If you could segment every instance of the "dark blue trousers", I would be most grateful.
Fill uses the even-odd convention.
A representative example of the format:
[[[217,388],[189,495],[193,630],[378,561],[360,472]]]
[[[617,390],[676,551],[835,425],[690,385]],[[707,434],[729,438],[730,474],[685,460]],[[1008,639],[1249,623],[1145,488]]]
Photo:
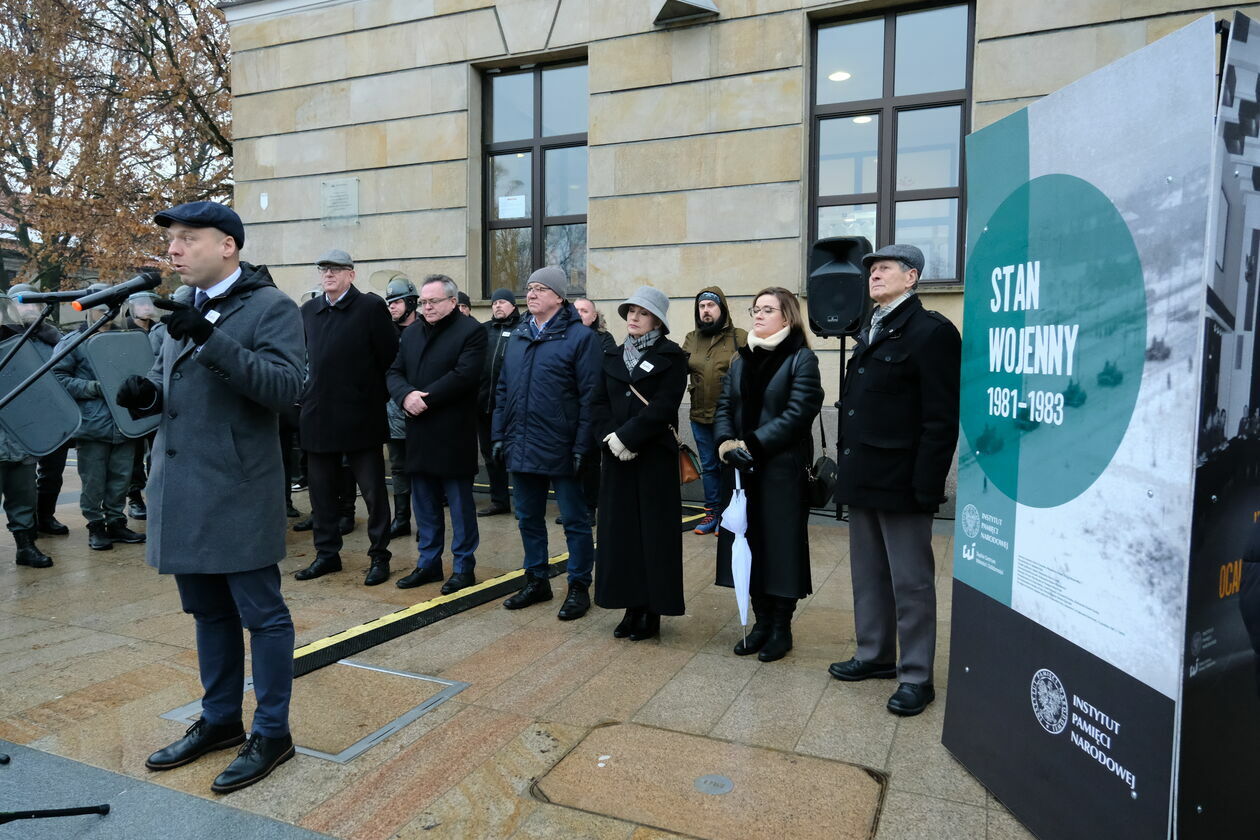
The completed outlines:
[[[272,565],[261,569],[240,573],[175,575],[184,611],[194,616],[200,675],[204,691],[201,714],[208,723],[223,724],[241,720],[244,679],[244,646],[242,626],[250,631],[252,673],[257,704],[251,731],[267,737],[281,737],[289,733],[288,716],[293,677],[294,625],[281,593],[279,565]]]
[[[545,575],[548,559],[548,541],[545,516],[548,487],[554,487],[563,523],[569,555],[567,565],[569,583],[591,584],[594,561],[594,550],[591,525],[580,480],[573,476],[553,476],[513,472],[512,476],[514,505],[524,553],[523,566],[527,574]]]
[[[472,491],[472,478],[442,478],[419,474],[411,474],[411,498],[416,520],[418,549],[417,567],[423,569],[442,568],[441,558],[445,544],[445,518],[441,502],[444,495],[449,506],[453,535],[451,547],[453,573],[473,573],[475,565],[475,553],[479,543],[479,533]]]

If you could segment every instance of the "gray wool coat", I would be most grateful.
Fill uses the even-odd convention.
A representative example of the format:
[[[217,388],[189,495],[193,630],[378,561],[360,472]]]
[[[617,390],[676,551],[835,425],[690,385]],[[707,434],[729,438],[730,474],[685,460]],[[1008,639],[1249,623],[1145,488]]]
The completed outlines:
[[[210,304],[220,314],[210,337],[198,351],[192,341],[166,337],[148,378],[160,389],[161,422],[152,449],[152,466],[148,486],[149,508],[146,561],[164,574],[242,573],[278,563],[285,555],[286,514],[283,469],[278,432],[278,414],[296,402],[304,377],[304,343],[302,323],[295,303],[274,286],[265,268],[242,263],[242,275],[226,296]]]

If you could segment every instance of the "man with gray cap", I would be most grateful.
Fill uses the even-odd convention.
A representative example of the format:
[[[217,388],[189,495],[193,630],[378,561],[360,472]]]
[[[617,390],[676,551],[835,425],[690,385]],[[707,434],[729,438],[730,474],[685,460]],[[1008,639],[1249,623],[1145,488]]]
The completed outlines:
[[[491,432],[495,403],[495,395],[502,368],[504,355],[513,332],[521,321],[515,294],[508,288],[498,288],[491,295],[491,319],[483,323],[487,338],[487,347],[481,376],[478,400],[478,429],[479,445],[488,476],[490,488],[490,504],[478,511],[477,516],[484,517],[510,513],[507,470],[492,457],[492,443]]]
[[[591,407],[600,376],[601,355],[598,337],[584,325],[576,308],[566,300],[566,275],[558,266],[547,266],[532,273],[526,284],[526,303],[529,315],[513,330],[504,357],[495,396],[492,456],[512,473],[514,503],[523,546],[526,587],[503,603],[510,610],[552,599],[547,570],[548,551],[545,512],[548,487],[554,486],[568,547],[568,595],[557,616],[562,620],[581,618],[589,609],[594,554],[592,530],[579,479],[583,462],[597,455],[593,438]]]
[[[307,477],[313,517],[316,557],[310,565],[296,573],[297,580],[310,580],[341,569],[341,516],[338,503],[339,476],[343,457],[353,473],[367,506],[370,565],[363,584],[378,585],[389,579],[391,553],[389,547],[391,521],[385,481],[383,448],[390,435],[385,405],[389,396],[384,378],[398,351],[399,335],[384,299],[372,293],[363,293],[353,286],[355,275],[352,258],[344,251],[333,248],[315,262],[323,293],[301,305],[308,359],[308,379],[300,400],[299,434],[302,448],[307,452]]]
[[[835,496],[838,505],[848,505],[851,567],[857,647],[855,657],[829,666],[833,677],[846,681],[897,677],[899,686],[886,705],[890,712],[901,716],[917,715],[934,699],[933,676],[936,625],[935,574],[931,540],[933,515],[944,498],[944,488],[957,442],[961,341],[958,331],[945,316],[925,309],[915,292],[925,262],[922,252],[916,246],[892,244],[864,257],[870,296],[876,305],[848,363],[839,410],[839,471]]]

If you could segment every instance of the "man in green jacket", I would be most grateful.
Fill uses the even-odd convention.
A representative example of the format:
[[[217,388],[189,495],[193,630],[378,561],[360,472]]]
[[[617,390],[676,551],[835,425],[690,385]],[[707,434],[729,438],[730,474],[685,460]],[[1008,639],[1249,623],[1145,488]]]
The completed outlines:
[[[720,488],[718,455],[714,439],[713,426],[717,400],[721,393],[724,378],[739,347],[746,345],[747,332],[733,325],[724,293],[718,286],[704,288],[696,297],[694,315],[696,329],[687,334],[681,348],[690,355],[690,420],[700,459],[705,499],[705,515],[695,529],[695,534],[711,534],[716,532]]]

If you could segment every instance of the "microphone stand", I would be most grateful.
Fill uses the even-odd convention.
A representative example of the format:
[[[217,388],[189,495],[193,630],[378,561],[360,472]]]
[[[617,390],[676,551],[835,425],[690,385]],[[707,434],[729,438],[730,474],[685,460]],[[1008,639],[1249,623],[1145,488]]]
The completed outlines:
[[[0,411],[12,402],[38,379],[54,367],[57,363],[103,327],[106,323],[115,319],[120,312],[123,302],[120,301],[109,306],[107,312],[58,351],[44,364],[0,399]],[[32,331],[29,327],[28,332]]]
[[[33,334],[46,319],[54,310],[57,305],[53,301],[45,304],[44,310],[36,320],[31,323],[21,335],[19,339],[14,345],[0,361],[0,372],[6,367],[16,354],[21,346],[28,341]]]

